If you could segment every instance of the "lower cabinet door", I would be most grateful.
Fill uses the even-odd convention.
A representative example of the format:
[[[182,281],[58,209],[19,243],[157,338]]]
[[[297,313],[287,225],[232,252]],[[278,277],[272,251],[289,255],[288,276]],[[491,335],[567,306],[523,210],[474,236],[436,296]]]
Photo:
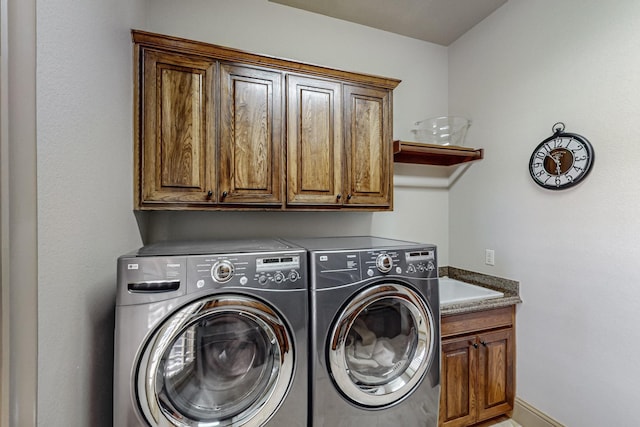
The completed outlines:
[[[510,413],[513,409],[515,390],[515,352],[514,329],[511,327],[497,330],[466,335],[442,340],[441,396],[439,414],[439,425],[446,427],[466,427],[502,415]]]
[[[513,407],[515,389],[514,372],[514,346],[513,329],[510,328],[478,335],[478,351],[479,355],[478,362],[479,366],[478,375],[478,422],[512,411]]]
[[[460,427],[473,424],[476,420],[476,401],[477,357],[478,351],[473,345],[477,346],[475,334],[458,338],[446,339],[442,342],[441,394],[439,417],[439,426],[454,427]]]

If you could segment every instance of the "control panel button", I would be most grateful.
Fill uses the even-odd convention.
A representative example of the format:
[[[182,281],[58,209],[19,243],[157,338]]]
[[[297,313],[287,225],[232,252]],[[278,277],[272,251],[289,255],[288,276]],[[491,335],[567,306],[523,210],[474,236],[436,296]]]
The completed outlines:
[[[247,277],[246,276],[242,276],[239,281],[241,285],[246,285],[248,281]]]
[[[219,283],[224,283],[230,280],[233,276],[234,268],[233,264],[230,261],[224,260],[215,263],[212,268],[211,273],[213,280]]]
[[[277,283],[281,283],[284,281],[285,277],[281,272],[277,272],[274,276],[274,281]]]
[[[376,266],[379,271],[383,273],[387,273],[390,272],[393,267],[393,260],[390,254],[379,254],[376,259]]]
[[[288,279],[292,282],[294,282],[300,278],[298,277],[300,277],[298,272],[294,270],[291,270],[288,275]]]
[[[264,286],[265,285],[267,284],[268,280],[267,276],[259,276],[258,281],[259,284]]]

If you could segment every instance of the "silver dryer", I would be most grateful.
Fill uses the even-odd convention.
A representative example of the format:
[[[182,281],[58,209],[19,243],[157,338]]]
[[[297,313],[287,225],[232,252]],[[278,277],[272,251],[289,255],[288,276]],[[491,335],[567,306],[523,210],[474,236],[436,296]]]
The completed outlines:
[[[313,427],[437,427],[440,386],[440,319],[436,247],[431,245],[365,236],[290,240],[309,250],[310,268],[311,333],[310,344],[310,413]]]

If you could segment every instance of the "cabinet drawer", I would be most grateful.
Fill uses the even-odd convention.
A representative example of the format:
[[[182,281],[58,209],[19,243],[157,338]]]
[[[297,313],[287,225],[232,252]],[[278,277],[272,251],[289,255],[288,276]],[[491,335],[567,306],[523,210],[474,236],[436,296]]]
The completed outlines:
[[[442,337],[452,336],[469,333],[477,331],[509,326],[514,325],[515,306],[510,306],[501,308],[442,317],[441,322],[441,333]]]

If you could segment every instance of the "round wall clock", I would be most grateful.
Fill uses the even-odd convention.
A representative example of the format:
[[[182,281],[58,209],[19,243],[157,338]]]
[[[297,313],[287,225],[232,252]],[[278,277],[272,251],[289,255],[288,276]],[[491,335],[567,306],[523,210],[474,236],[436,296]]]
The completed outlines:
[[[594,159],[594,152],[592,146],[588,140],[582,136],[576,134],[564,132],[565,128],[564,123],[558,122],[552,126],[553,135],[540,143],[532,153],[529,164],[529,170],[532,178],[539,186],[552,190],[560,190],[574,186],[586,177],[592,168]]]

